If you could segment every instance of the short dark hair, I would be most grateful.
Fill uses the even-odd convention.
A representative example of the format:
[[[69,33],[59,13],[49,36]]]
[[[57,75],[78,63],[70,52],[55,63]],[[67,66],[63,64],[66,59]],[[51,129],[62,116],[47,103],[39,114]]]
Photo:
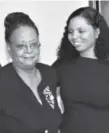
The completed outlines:
[[[39,32],[37,27],[34,22],[33,22],[29,16],[29,15],[26,14],[22,12],[13,12],[11,13],[10,13],[6,16],[4,21],[5,31],[5,40],[8,44],[10,41],[10,36],[11,36],[13,31],[17,28],[21,26],[29,26],[35,29],[37,34],[39,35]]]
[[[71,19],[77,16],[81,16],[87,20],[89,24],[90,24],[94,27],[92,28],[98,28],[100,29],[100,33],[98,39],[97,38],[95,47],[94,51],[95,49],[95,54],[97,58],[103,60],[108,58],[109,54],[109,29],[107,24],[104,18],[103,17],[97,10],[90,7],[82,7],[78,9],[71,14],[68,18],[63,36],[61,40],[61,43],[58,49],[57,53],[58,59],[63,60],[68,60],[74,58],[76,58],[80,56],[79,52],[74,48],[68,39],[68,27]]]

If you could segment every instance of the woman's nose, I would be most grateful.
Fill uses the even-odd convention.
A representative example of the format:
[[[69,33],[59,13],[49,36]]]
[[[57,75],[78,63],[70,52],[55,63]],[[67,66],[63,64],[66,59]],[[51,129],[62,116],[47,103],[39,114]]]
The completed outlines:
[[[27,46],[26,49],[27,52],[30,53],[32,52],[32,50],[31,46]]]
[[[78,38],[79,34],[76,32],[74,32],[72,36],[73,40],[74,39]]]

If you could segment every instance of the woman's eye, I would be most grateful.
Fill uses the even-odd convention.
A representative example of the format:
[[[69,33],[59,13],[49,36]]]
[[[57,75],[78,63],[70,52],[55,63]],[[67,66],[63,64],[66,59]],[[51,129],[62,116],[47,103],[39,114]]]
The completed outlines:
[[[32,43],[31,45],[32,47],[36,47],[37,45],[37,43]]]
[[[68,33],[72,34],[74,32],[72,31],[68,31]]]
[[[16,48],[18,49],[22,49],[26,47],[23,45],[17,45]]]
[[[80,33],[86,32],[83,30],[79,30],[79,34]]]
[[[32,43],[31,46],[33,48],[39,48],[40,47],[40,43],[39,42],[37,43]]]

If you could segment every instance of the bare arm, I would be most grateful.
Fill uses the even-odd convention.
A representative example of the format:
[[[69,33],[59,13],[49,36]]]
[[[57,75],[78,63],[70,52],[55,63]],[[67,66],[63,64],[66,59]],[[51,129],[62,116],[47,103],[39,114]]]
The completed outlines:
[[[60,87],[57,87],[56,94],[57,92],[57,97],[58,105],[60,109],[62,114],[64,113],[64,106],[60,93]]]

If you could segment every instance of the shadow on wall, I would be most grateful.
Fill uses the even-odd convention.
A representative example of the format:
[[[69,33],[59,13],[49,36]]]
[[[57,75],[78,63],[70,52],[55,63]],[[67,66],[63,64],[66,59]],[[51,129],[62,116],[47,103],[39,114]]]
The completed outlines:
[[[94,8],[98,10],[102,15],[105,19],[109,27],[109,1],[103,1],[97,0],[99,1],[89,1],[89,5]]]
[[[109,1],[103,1],[99,2],[100,4],[99,3],[100,7],[100,11],[102,15],[103,15],[107,22],[107,23],[109,27]]]

